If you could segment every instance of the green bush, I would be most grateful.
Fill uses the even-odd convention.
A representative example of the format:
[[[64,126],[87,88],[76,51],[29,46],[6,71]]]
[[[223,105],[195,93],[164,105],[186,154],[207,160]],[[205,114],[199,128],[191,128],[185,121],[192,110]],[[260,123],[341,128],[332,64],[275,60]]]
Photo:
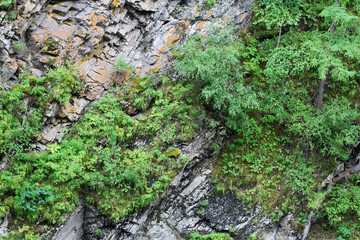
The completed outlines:
[[[51,86],[51,89],[49,93],[49,100],[54,100],[61,104],[68,103],[73,96],[74,95],[79,94],[82,88],[81,81],[78,74],[77,70],[71,65],[66,66],[62,66],[48,72],[44,76],[44,82]]]
[[[329,220],[330,224],[335,225],[351,219],[354,217],[360,219],[360,187],[348,184],[344,186],[339,186],[333,187],[332,191],[328,194],[329,200],[324,204],[325,214]]]
[[[29,147],[30,143],[36,139],[43,125],[43,115],[52,100],[61,104],[69,102],[73,95],[78,94],[81,89],[81,81],[75,68],[70,65],[62,66],[56,69],[52,69],[45,73],[43,77],[38,78],[25,72],[20,76],[21,81],[13,86],[9,91],[1,90],[0,95],[0,154],[19,153]]]
[[[122,70],[132,71],[133,70],[132,66],[128,65],[122,57],[119,57],[116,62],[116,65],[112,68],[119,71]]]
[[[207,9],[210,9],[216,4],[216,0],[206,0],[205,3],[205,5]]]
[[[15,9],[16,1],[17,0],[1,0],[0,3],[0,9],[8,9],[13,6],[14,6]]]
[[[190,110],[196,111],[196,107],[188,104],[186,98],[193,94],[194,89],[193,85],[171,84],[155,89],[152,77],[148,76],[144,78],[134,77],[124,90],[117,93],[110,93],[93,103],[92,107],[74,127],[64,140],[60,144],[47,145],[47,151],[26,154],[24,148],[12,159],[13,163],[7,170],[0,173],[0,200],[7,203],[0,206],[0,213],[14,208],[17,220],[34,222],[38,221],[48,224],[55,224],[64,220],[69,212],[73,211],[78,200],[78,195],[86,191],[87,195],[86,200],[92,204],[96,204],[100,211],[107,214],[116,221],[135,210],[147,205],[164,193],[174,175],[186,161],[180,161],[166,156],[165,152],[168,147],[176,143],[189,141],[196,131],[190,126],[199,124],[199,120],[189,116]],[[4,108],[16,113],[22,110],[22,100],[29,95],[33,97],[34,105],[49,101],[66,102],[77,88],[77,75],[68,69],[60,68],[48,72],[42,79],[27,75],[23,76],[23,83],[13,88],[10,92],[4,93],[7,97],[3,99]],[[124,112],[124,102],[128,102],[133,106],[140,107],[147,111],[146,115],[135,119]],[[137,148],[132,148],[132,142],[140,137],[151,140],[147,145]],[[140,82],[144,82],[142,92],[132,87]],[[171,126],[171,133],[159,131],[167,126]],[[14,131],[11,125],[4,123],[5,130]],[[153,106],[139,104],[148,102],[151,97]],[[49,83],[53,83],[50,90],[46,87]],[[68,90],[58,92],[67,85]],[[15,204],[9,201],[15,197]],[[153,179],[151,184],[147,183],[149,179]],[[40,88],[34,92],[35,87]]]
[[[250,86],[246,86],[244,82],[244,74],[243,70],[239,64],[240,53],[236,44],[234,30],[230,27],[213,27],[206,38],[199,35],[195,35],[183,45],[177,49],[175,53],[179,58],[173,63],[177,70],[186,78],[197,81],[202,87],[201,94],[207,103],[211,102],[214,108],[222,111],[226,114],[227,126],[234,129],[247,122],[247,112],[258,108],[259,104],[255,93]]]
[[[305,138],[311,144],[311,148],[317,147],[322,154],[335,156],[341,159],[346,159],[349,155],[351,149],[355,146],[357,137],[360,133],[360,127],[357,123],[357,119],[360,117],[360,113],[356,107],[352,107],[349,101],[345,99],[333,99],[333,101],[325,106],[320,112],[308,111],[299,111],[292,115],[289,126],[289,130]]]

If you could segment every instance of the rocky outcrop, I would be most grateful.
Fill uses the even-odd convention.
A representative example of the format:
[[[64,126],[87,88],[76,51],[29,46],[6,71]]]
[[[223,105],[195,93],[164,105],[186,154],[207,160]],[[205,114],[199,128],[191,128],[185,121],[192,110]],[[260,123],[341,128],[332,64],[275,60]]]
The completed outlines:
[[[56,66],[67,61],[74,62],[79,68],[84,77],[85,87],[82,94],[86,99],[93,100],[99,97],[115,81],[119,81],[116,71],[112,69],[118,57],[122,57],[139,71],[143,75],[153,68],[161,68],[167,62],[169,57],[168,53],[171,45],[184,37],[196,31],[200,31],[213,20],[222,18],[223,21],[231,21],[240,27],[248,23],[251,16],[251,9],[252,0],[241,1],[229,0],[218,1],[217,5],[212,9],[208,10],[203,7],[203,1],[170,1],[108,0],[94,1],[84,0],[76,1],[52,2],[34,3],[30,0],[21,5],[24,10],[24,18],[18,20],[19,28],[17,32],[21,41],[26,42],[28,53],[14,55],[25,61],[32,67],[42,70],[46,64]]]
[[[204,234],[214,232],[223,232],[231,234],[234,239],[247,239],[251,233],[260,238],[272,240],[281,239],[300,239],[300,235],[293,231],[290,226],[293,219],[292,215],[285,216],[277,225],[271,219],[261,214],[261,208],[257,206],[250,209],[245,209],[243,204],[230,193],[217,193],[211,179],[212,165],[212,159],[219,153],[211,149],[211,143],[216,142],[221,144],[226,136],[225,130],[217,130],[203,131],[191,144],[182,148],[182,154],[194,157],[177,176],[173,181],[167,192],[158,200],[132,217],[128,217],[117,223],[112,222],[109,218],[99,213],[94,207],[85,205],[82,219],[78,212],[72,214],[66,223],[53,235],[44,235],[42,239],[60,239],[59,236],[73,236],[74,240],[87,239],[85,240],[105,239],[109,240],[118,239],[134,240],[138,239],[165,240],[175,240],[184,239],[194,232],[198,232]],[[83,233],[81,238],[77,233]]]
[[[79,206],[76,210],[76,211],[72,213],[62,227],[51,237],[52,239],[61,240],[78,240],[82,238],[83,234],[83,227],[82,229],[84,214],[84,208],[83,206]],[[47,234],[41,237],[44,238],[50,238]]]
[[[72,125],[63,123],[77,121],[90,102],[100,97],[114,83],[120,85],[129,78],[127,74],[121,74],[113,69],[117,58],[121,57],[135,68],[137,73],[144,75],[152,69],[164,69],[167,63],[171,60],[170,49],[173,44],[196,32],[203,32],[213,21],[231,22],[240,28],[244,26],[250,21],[252,0],[218,0],[216,5],[212,9],[207,9],[203,0],[177,0],[173,1],[135,0],[104,0],[94,1],[86,0],[70,1],[26,0],[20,2],[19,10],[22,13],[15,22],[4,24],[0,27],[0,63],[2,72],[0,82],[9,84],[8,80],[14,77],[15,73],[24,70],[26,65],[32,74],[39,75],[49,66],[56,67],[69,61],[77,66],[83,77],[84,87],[80,96],[74,98],[72,106],[65,106],[49,109],[51,117],[46,120],[48,124],[43,133],[42,143],[59,141],[62,137],[63,128]],[[14,42],[24,43],[25,48],[17,51],[13,46]],[[58,126],[59,121],[52,117],[60,118],[63,124]],[[0,17],[6,14],[1,12]]]
[[[217,0],[215,7],[206,9],[203,0],[101,0],[95,1],[85,0],[69,1],[27,0],[20,3],[21,15],[16,21],[0,27],[0,84],[10,85],[9,79],[16,80],[15,73],[23,70],[26,64],[32,74],[40,76],[47,66],[56,67],[69,61],[77,66],[83,78],[84,87],[80,95],[75,97],[66,105],[51,104],[45,115],[47,124],[43,130],[40,142],[44,144],[51,142],[61,141],[65,133],[64,129],[68,128],[81,117],[86,107],[90,106],[91,102],[99,98],[114,84],[120,86],[128,79],[128,74],[122,74],[113,69],[117,58],[121,57],[135,68],[138,74],[143,75],[153,69],[167,70],[167,63],[171,60],[170,49],[173,43],[177,43],[197,32],[203,33],[210,24],[215,21],[230,22],[241,28],[249,23],[251,16],[251,7],[253,0]],[[105,216],[97,212],[95,208],[82,204],[55,233],[42,235],[44,239],[181,239],[196,231],[201,233],[220,232],[231,233],[234,238],[243,239],[253,233],[268,239],[296,239],[297,235],[288,229],[289,217],[281,223],[276,225],[267,216],[262,216],[260,206],[248,209],[230,193],[216,193],[210,176],[212,171],[211,160],[217,153],[210,149],[211,143],[216,142],[221,146],[225,137],[225,130],[204,131],[189,146],[181,147],[181,153],[193,157],[176,177],[166,193],[156,202],[132,217],[128,217],[115,224]],[[21,50],[14,50],[12,43],[16,41],[25,43],[26,47]],[[5,15],[1,11],[0,18]],[[46,146],[38,144],[41,148]]]

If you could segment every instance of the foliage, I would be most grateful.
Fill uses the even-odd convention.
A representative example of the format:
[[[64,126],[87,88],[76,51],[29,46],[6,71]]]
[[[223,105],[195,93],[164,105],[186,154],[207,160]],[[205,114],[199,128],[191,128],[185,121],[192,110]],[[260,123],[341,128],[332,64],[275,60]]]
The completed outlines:
[[[190,236],[189,240],[232,240],[232,239],[228,234],[222,233],[214,233],[203,235],[198,234],[200,233],[192,233]]]
[[[112,68],[119,71],[122,70],[132,71],[133,70],[132,66],[128,65],[125,60],[121,57],[120,56],[117,60],[116,65]]]
[[[221,157],[215,162],[214,179],[218,191],[232,190],[236,196],[251,205],[260,203],[265,211],[273,212],[274,208],[278,209],[278,213],[272,214],[277,221],[281,216],[282,212],[291,211],[298,214],[300,220],[307,210],[320,211],[324,196],[319,190],[319,184],[332,169],[336,162],[348,159],[351,151],[356,144],[359,134],[359,113],[357,96],[359,92],[359,50],[358,19],[356,15],[355,4],[348,1],[341,1],[341,5],[332,1],[264,1],[255,2],[255,24],[249,32],[242,33],[244,44],[239,43],[235,40],[228,39],[228,46],[237,46],[236,63],[241,73],[244,87],[256,92],[255,99],[258,104],[254,111],[245,111],[245,117],[237,113],[238,119],[247,125],[233,127],[236,133],[221,151]],[[313,106],[318,93],[318,85],[321,78],[326,80],[323,108],[319,110]],[[261,37],[254,39],[264,28],[273,29],[283,28],[281,45],[274,36]],[[185,75],[188,79],[201,80],[213,70],[209,67],[198,72],[194,65],[187,68],[196,75]],[[191,39],[197,48],[205,50],[202,38],[198,38],[197,42]],[[222,109],[226,113],[228,105],[222,105]],[[223,55],[230,54],[224,51]],[[204,58],[208,57],[200,54]]]
[[[81,82],[79,78],[78,74],[75,68],[68,64],[66,67],[62,66],[46,73],[43,78],[46,83],[51,86],[51,90],[49,92],[49,100],[52,100],[62,104],[68,103],[72,97],[74,95],[78,94],[81,90]]]
[[[230,137],[223,148],[213,142],[212,148],[221,153],[214,163],[213,179],[219,192],[230,190],[249,207],[258,204],[278,222],[284,212],[293,212],[301,223],[309,211],[321,212],[338,231],[339,239],[346,239],[358,230],[359,194],[357,185],[336,186],[326,197],[320,184],[338,162],[346,160],[360,133],[358,102],[360,73],[359,11],[359,1],[307,0],[263,0],[255,2],[255,24],[237,38],[235,29],[215,23],[205,35],[195,34],[174,50],[175,68],[181,75],[180,80],[171,79],[158,73],[142,77],[132,74],[127,85],[112,90],[94,103],[79,122],[73,126],[64,140],[56,144],[48,144],[46,151],[32,152],[31,145],[37,140],[44,121],[44,114],[50,104],[65,105],[81,91],[81,82],[75,68],[69,65],[50,70],[40,78],[24,73],[11,89],[0,89],[0,159],[7,158],[12,162],[0,174],[0,217],[12,213],[18,225],[34,223],[40,226],[57,224],[65,219],[68,213],[74,210],[80,195],[84,195],[88,203],[92,204],[115,221],[149,204],[163,194],[173,178],[191,158],[177,148],[188,144],[205,125],[215,129],[225,123]],[[32,228],[24,227],[6,237],[33,239],[37,237]],[[231,239],[228,235],[217,233],[205,235],[193,233],[189,239]],[[325,81],[322,109],[314,108],[314,102],[319,93],[318,85],[321,80]],[[120,57],[113,69],[131,74],[134,70]],[[204,4],[210,9],[217,1],[207,0]],[[205,199],[200,204],[200,215],[208,203]],[[216,110],[216,119],[210,118]],[[211,114],[204,109],[212,108]],[[276,40],[276,30],[280,34]]]
[[[16,51],[21,51],[26,49],[26,47],[25,43],[21,42],[13,42],[13,46]]]
[[[37,210],[38,206],[38,205],[45,204],[45,203],[52,204],[54,201],[53,191],[52,191],[50,186],[39,187],[29,186],[28,187],[21,189],[18,196],[15,197],[15,209],[16,209],[21,213],[29,211],[35,212]]]
[[[312,163],[308,161],[308,162],[302,157],[300,152],[297,157],[295,154],[289,157],[292,159],[290,161],[296,163],[291,167],[286,169],[287,183],[288,185],[294,193],[309,195],[311,191],[315,186],[315,177],[314,173],[315,171],[315,167],[311,165]]]
[[[205,5],[207,9],[210,9],[216,4],[216,0],[206,0],[205,3]]]
[[[333,99],[333,102],[325,106],[322,110],[316,114],[300,111],[292,115],[291,124],[289,130],[305,138],[309,143],[312,148],[317,147],[322,154],[335,156],[341,159],[345,159],[348,157],[351,150],[355,145],[360,132],[360,127],[356,124],[360,114],[357,108],[352,108],[349,102],[345,99]]]
[[[212,102],[214,108],[222,111],[226,113],[227,126],[234,129],[242,124],[239,123],[247,120],[247,116],[246,112],[257,108],[259,104],[256,98],[256,95],[249,86],[245,86],[244,81],[244,73],[239,65],[239,59],[240,55],[234,42],[235,38],[233,29],[229,27],[221,28],[215,27],[208,33],[208,37],[204,38],[199,35],[195,35],[184,45],[179,48],[176,53],[180,57],[175,61],[174,66],[187,78],[199,81],[202,85],[202,89],[201,93],[207,103]]]
[[[271,29],[275,28],[278,29],[286,25],[298,25],[299,21],[300,21],[303,14],[301,8],[305,1],[301,0],[292,1],[276,0],[262,0],[257,2],[255,5],[255,14],[256,20],[253,24],[258,24],[262,23],[265,24],[266,28]]]
[[[192,85],[171,84],[155,89],[154,77],[148,76],[139,80],[134,76],[132,82],[128,83],[124,90],[117,93],[110,93],[93,104],[90,111],[86,112],[81,121],[75,125],[65,140],[58,144],[48,145],[47,151],[24,153],[20,150],[17,155],[13,157],[13,164],[5,171],[0,173],[0,199],[4,204],[0,204],[0,213],[14,209],[18,221],[38,222],[45,224],[56,224],[66,219],[66,214],[74,210],[79,194],[85,193],[88,202],[97,206],[99,210],[107,214],[116,221],[135,210],[147,205],[162,195],[178,169],[186,162],[177,160],[178,153],[169,157],[165,154],[167,149],[176,143],[186,142],[194,136],[197,130],[191,127],[192,123],[197,126],[200,124],[196,107],[189,104],[186,100],[190,95],[197,95]],[[56,88],[64,82],[71,84],[76,75],[59,68],[48,73],[41,79],[26,75],[25,79],[42,83],[53,82],[52,90]],[[147,111],[143,117],[133,118],[127,114],[129,104],[134,108],[139,108]],[[170,138],[159,130],[167,126],[172,126],[175,134]],[[143,146],[137,148],[135,144],[138,138],[146,139],[147,143]],[[58,94],[56,100],[64,99],[66,95]],[[51,89],[46,100],[53,99]],[[17,99],[21,99],[26,94],[21,91]],[[141,89],[137,87],[140,81]],[[153,103],[152,107],[146,102]],[[41,97],[45,96],[39,91]],[[68,90],[67,94],[73,93]]]
[[[1,0],[0,5],[0,9],[10,9],[11,7],[15,8],[16,2],[16,0]]]
[[[0,236],[2,240],[16,240],[20,239],[25,240],[39,240],[41,239],[39,235],[35,234],[34,229],[31,227],[27,225],[20,228],[16,231],[12,231],[8,234],[3,234],[5,235]]]
[[[339,238],[337,239],[341,240],[352,239],[352,237],[354,233],[354,229],[351,229],[347,228],[345,224],[341,224],[338,229]]]
[[[359,219],[360,215],[360,188],[357,186],[346,184],[348,185],[334,187],[329,194],[329,201],[324,204],[325,210],[325,214],[329,220],[330,224],[334,225],[342,222],[348,217],[352,218],[354,216]]]
[[[52,69],[45,73],[43,77],[38,78],[25,72],[20,75],[21,82],[17,83],[9,90],[0,90],[0,154],[14,154],[22,152],[24,149],[29,148],[30,143],[37,138],[43,124],[42,116],[52,100],[53,101],[62,104],[69,102],[72,96],[80,92],[81,88],[81,81],[74,67],[69,64],[66,66],[61,66],[56,69]]]

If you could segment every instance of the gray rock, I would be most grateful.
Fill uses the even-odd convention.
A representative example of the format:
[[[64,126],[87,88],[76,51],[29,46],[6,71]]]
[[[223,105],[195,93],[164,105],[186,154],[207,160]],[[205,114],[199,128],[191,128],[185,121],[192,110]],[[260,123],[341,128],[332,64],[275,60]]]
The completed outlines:
[[[357,174],[360,170],[360,163],[358,163],[358,164],[352,167],[349,172],[351,174]]]
[[[6,155],[4,158],[0,160],[0,170],[2,170],[6,168],[8,162],[8,158]]]
[[[68,123],[64,123],[62,124],[58,124],[54,126],[51,124],[47,125],[43,130],[41,135],[42,137],[43,138],[39,141],[44,144],[55,142],[60,142],[63,138],[65,135],[65,129],[71,125]]]
[[[8,219],[8,215],[6,215],[4,219],[0,219],[0,238],[3,235],[8,233],[8,226],[9,222]]]
[[[344,171],[344,163],[341,163],[340,165],[339,163],[333,173],[334,178],[335,177],[339,175],[340,173]]]
[[[84,217],[84,208],[83,206],[79,206],[74,213],[73,212],[60,229],[52,236],[47,237],[47,239],[58,240],[81,240],[83,235],[83,230],[82,226]]]

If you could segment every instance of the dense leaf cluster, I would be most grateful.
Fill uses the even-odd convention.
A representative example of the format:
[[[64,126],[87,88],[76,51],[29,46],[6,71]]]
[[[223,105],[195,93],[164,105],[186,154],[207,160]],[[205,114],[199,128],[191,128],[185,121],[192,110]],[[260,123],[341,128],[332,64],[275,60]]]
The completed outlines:
[[[331,171],[336,162],[348,159],[352,148],[356,145],[360,132],[358,104],[360,59],[359,1],[352,1],[262,0],[256,2],[254,8],[255,15],[249,32],[241,32],[242,40],[237,40],[232,28],[227,27],[208,32],[207,36],[194,35],[175,52],[177,59],[174,65],[187,80],[200,84],[202,98],[225,116],[227,126],[236,132],[227,148],[222,150],[222,156],[217,162],[214,180],[217,184],[217,191],[232,190],[237,196],[250,204],[259,203],[277,219],[286,211],[296,212],[299,217],[299,224],[306,220],[306,212],[318,208],[320,183]],[[342,210],[336,199],[342,197],[339,189],[335,187],[336,194],[329,195],[330,200],[328,206],[333,206],[326,215],[334,226],[350,212],[348,204],[346,210]],[[343,190],[351,195],[350,190],[355,188],[347,188]],[[270,31],[274,30],[279,34],[273,35]]]

